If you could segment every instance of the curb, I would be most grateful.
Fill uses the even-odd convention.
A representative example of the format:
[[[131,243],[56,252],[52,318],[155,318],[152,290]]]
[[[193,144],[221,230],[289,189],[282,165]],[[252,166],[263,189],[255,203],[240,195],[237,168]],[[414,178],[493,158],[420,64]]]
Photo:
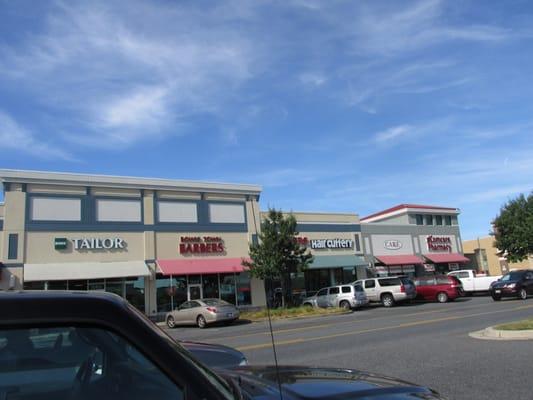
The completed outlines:
[[[480,331],[468,333],[470,337],[478,339],[493,340],[533,340],[533,330],[521,330],[517,331],[501,330],[496,329],[493,327],[489,327]]]

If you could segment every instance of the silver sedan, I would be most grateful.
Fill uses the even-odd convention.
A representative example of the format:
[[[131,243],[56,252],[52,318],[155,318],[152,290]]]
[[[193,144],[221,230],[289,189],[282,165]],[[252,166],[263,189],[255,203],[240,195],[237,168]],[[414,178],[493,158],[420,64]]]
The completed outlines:
[[[209,324],[219,322],[231,323],[239,318],[240,314],[238,309],[233,305],[223,300],[211,298],[199,299],[185,302],[173,311],[166,314],[165,320],[168,327],[173,328],[178,325],[196,325],[201,328],[205,328]]]

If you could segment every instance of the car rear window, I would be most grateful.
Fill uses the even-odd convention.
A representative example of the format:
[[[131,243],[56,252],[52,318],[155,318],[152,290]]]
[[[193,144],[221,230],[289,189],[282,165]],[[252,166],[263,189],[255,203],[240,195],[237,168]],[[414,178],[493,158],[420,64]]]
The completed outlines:
[[[218,306],[229,305],[229,303],[223,300],[215,299],[204,299],[203,302],[208,306]]]
[[[415,280],[415,285],[418,286],[430,286],[435,284],[435,278],[433,277],[420,277]]]
[[[401,281],[400,278],[381,278],[383,279],[378,279],[380,286],[397,286],[401,285]]]
[[[341,291],[342,289],[342,293],[351,293],[352,289],[352,287],[350,286],[342,286]]]
[[[438,285],[442,285],[451,284],[450,279],[448,276],[438,276],[436,277],[437,283]]]
[[[412,285],[413,283],[413,282],[410,278],[406,277],[401,277],[399,278],[404,285]]]
[[[340,291],[338,287],[333,287],[329,289],[329,294],[338,294]]]

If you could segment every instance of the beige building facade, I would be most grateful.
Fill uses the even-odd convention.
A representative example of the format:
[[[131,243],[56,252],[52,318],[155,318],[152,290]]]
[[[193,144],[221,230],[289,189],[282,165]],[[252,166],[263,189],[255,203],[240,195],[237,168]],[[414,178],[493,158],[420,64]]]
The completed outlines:
[[[104,290],[119,294],[150,316],[164,313],[185,300],[201,297],[219,297],[241,306],[266,304],[263,283],[252,278],[242,265],[242,260],[248,259],[248,246],[257,237],[260,221],[258,202],[261,190],[260,186],[60,173],[0,170],[0,178],[4,188],[4,204],[0,206],[0,251],[1,271],[0,290],[35,289]]]
[[[293,212],[292,214],[297,220],[298,240],[300,244],[305,245],[313,256],[313,261],[305,271],[292,273],[292,291],[295,298],[311,295],[321,288],[334,285],[349,283],[365,277],[367,264],[363,257],[361,241],[361,229],[358,215],[347,213]],[[262,218],[266,218],[267,212],[262,212]]]
[[[470,259],[469,266],[474,269],[486,272],[492,275],[501,275],[512,270],[520,269],[533,268],[533,256],[530,256],[528,259],[521,262],[513,263],[508,262],[505,256],[495,247],[495,240],[493,236],[484,236],[476,239],[463,241],[464,254]]]

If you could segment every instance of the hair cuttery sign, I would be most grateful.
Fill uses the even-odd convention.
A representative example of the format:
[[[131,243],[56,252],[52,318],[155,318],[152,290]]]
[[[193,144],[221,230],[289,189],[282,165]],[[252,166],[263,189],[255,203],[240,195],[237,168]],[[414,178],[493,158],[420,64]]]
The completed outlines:
[[[224,253],[225,249],[224,240],[220,237],[211,236],[195,237],[189,237],[181,236],[180,239],[179,249],[179,253],[184,255],[205,254],[217,254]]]

